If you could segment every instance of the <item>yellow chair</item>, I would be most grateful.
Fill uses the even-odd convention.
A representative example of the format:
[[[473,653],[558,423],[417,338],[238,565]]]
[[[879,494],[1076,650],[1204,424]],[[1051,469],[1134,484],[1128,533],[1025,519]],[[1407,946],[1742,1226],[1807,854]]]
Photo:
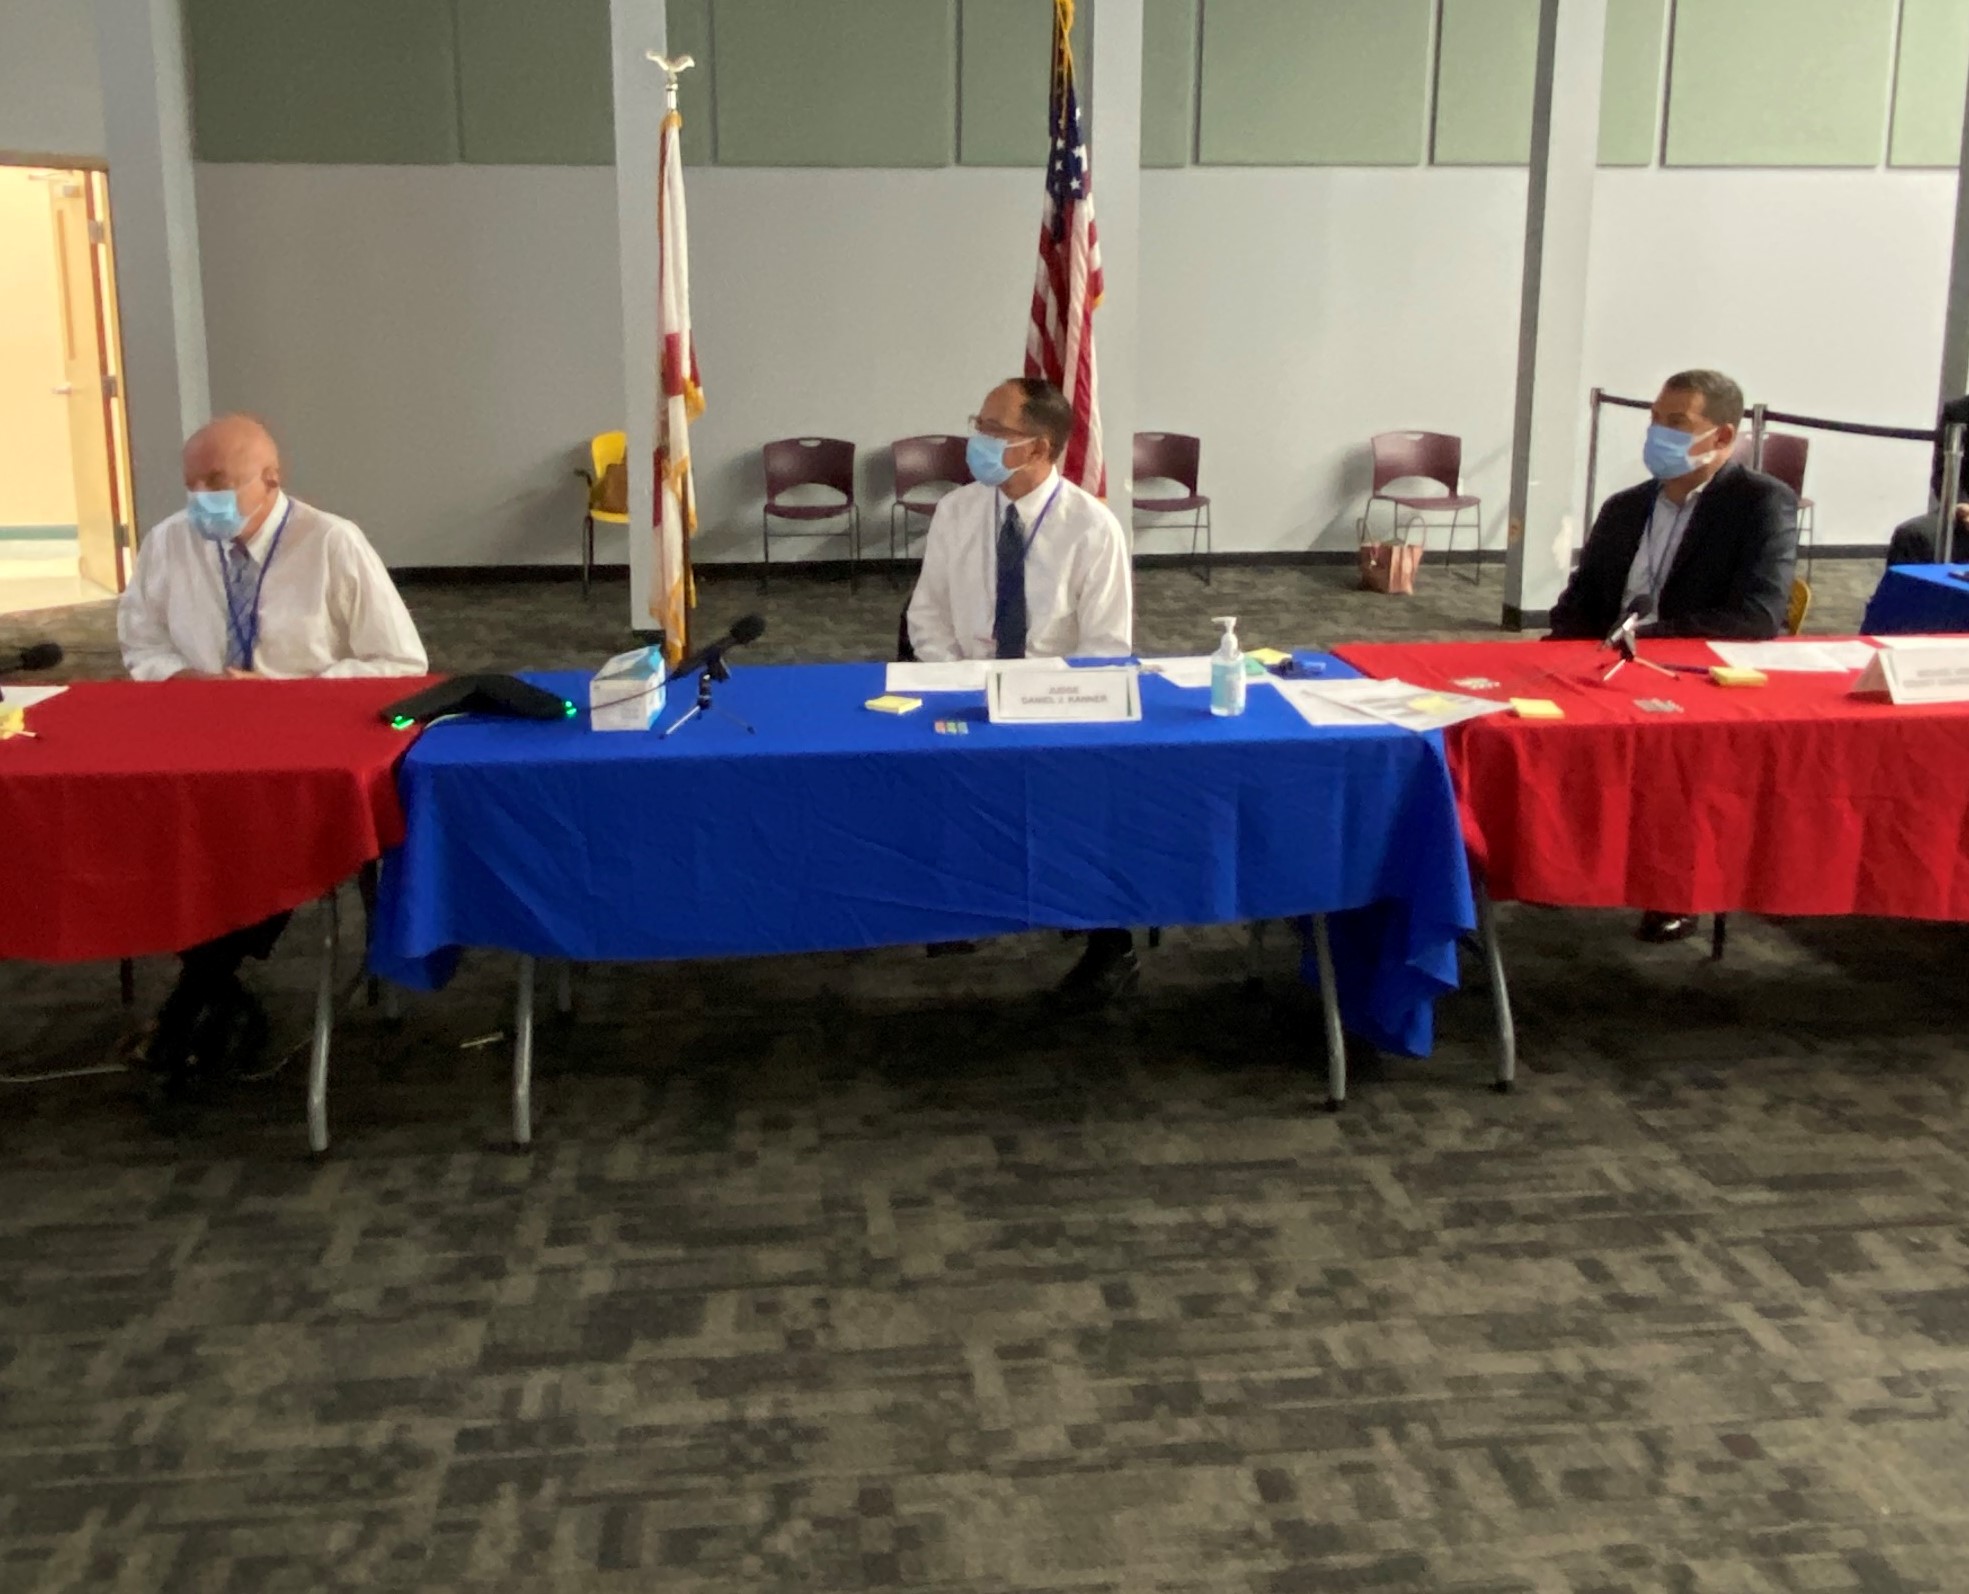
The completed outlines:
[[[626,465],[626,433],[619,430],[594,435],[589,444],[591,468],[578,468],[576,474],[588,484],[588,499],[583,522],[582,545],[582,587],[584,599],[589,595],[594,559],[595,529],[597,522],[628,527],[628,513],[603,507],[604,484],[610,467]]]
[[[1801,578],[1793,581],[1788,604],[1786,625],[1788,634],[1796,636],[1801,633],[1812,604],[1812,589],[1807,581]]]

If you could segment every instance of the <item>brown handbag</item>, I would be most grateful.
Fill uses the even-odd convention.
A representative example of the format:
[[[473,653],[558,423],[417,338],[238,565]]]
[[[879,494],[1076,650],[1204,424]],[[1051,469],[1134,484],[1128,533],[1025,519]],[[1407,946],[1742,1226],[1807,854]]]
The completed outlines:
[[[1358,548],[1357,555],[1362,589],[1386,594],[1413,595],[1415,575],[1423,553],[1422,543],[1363,541]]]

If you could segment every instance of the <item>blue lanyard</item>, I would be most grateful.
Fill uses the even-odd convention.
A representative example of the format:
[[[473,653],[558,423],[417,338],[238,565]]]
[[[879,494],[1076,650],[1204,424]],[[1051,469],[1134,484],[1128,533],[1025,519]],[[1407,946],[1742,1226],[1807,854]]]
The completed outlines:
[[[1057,500],[1065,484],[1062,480],[1047,499],[1026,538],[1020,554],[1021,565],[1029,554],[1031,548],[1052,507]],[[1016,505],[1008,501],[1008,506],[1016,512]]]
[[[228,629],[233,639],[239,643],[244,668],[250,671],[253,667],[257,643],[261,595],[268,572],[276,555],[293,507],[293,501],[290,497],[281,521],[276,529],[265,559],[261,563],[253,591],[253,601],[248,625],[243,630],[233,605],[231,577],[226,567],[228,547],[220,544],[217,549],[221,570],[222,597],[225,603]]]

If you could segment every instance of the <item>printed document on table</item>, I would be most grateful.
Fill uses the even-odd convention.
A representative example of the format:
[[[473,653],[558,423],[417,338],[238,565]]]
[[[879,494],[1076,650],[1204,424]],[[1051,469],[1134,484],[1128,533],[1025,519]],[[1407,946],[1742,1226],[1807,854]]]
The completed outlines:
[[[1870,661],[1875,650],[1863,641],[1810,642],[1793,640],[1777,640],[1761,642],[1712,641],[1710,649],[1724,665],[1774,672],[1843,673],[1863,669]]]
[[[1446,728],[1470,719],[1505,711],[1507,704],[1457,693],[1437,692],[1402,681],[1353,680],[1336,682],[1281,682],[1280,690],[1308,722],[1316,725],[1358,723],[1362,717],[1421,733]]]
[[[931,663],[890,663],[886,668],[885,689],[889,694],[923,694],[985,691],[989,671],[994,667],[1061,667],[1064,661],[1057,658],[1030,658],[1021,660],[966,660]]]
[[[1139,661],[1143,674],[1159,675],[1176,687],[1184,689],[1208,689],[1211,685],[1213,659],[1211,656],[1144,658]],[[1278,684],[1278,679],[1269,673],[1254,674],[1247,667],[1246,678],[1249,685]],[[1246,659],[1256,656],[1247,653]]]
[[[10,684],[0,684],[0,707],[25,710],[64,693],[67,689],[65,685],[43,686],[18,686]]]

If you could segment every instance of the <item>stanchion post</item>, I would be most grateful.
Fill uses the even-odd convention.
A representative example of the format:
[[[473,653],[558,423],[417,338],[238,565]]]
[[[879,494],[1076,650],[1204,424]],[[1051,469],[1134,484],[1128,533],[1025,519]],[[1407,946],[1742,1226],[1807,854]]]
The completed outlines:
[[[1948,427],[1945,436],[1944,464],[1941,496],[1937,511],[1936,546],[1938,561],[1944,564],[1952,563],[1954,529],[1956,522],[1955,509],[1960,496],[1964,455],[1965,426],[1957,422]]]
[[[1760,402],[1752,406],[1751,414],[1752,426],[1752,447],[1751,468],[1762,472],[1767,426],[1767,405]]]
[[[1585,503],[1580,525],[1586,529],[1592,526],[1595,513],[1595,493],[1602,404],[1605,390],[1597,386],[1589,390],[1589,432],[1586,455],[1585,476]]]

